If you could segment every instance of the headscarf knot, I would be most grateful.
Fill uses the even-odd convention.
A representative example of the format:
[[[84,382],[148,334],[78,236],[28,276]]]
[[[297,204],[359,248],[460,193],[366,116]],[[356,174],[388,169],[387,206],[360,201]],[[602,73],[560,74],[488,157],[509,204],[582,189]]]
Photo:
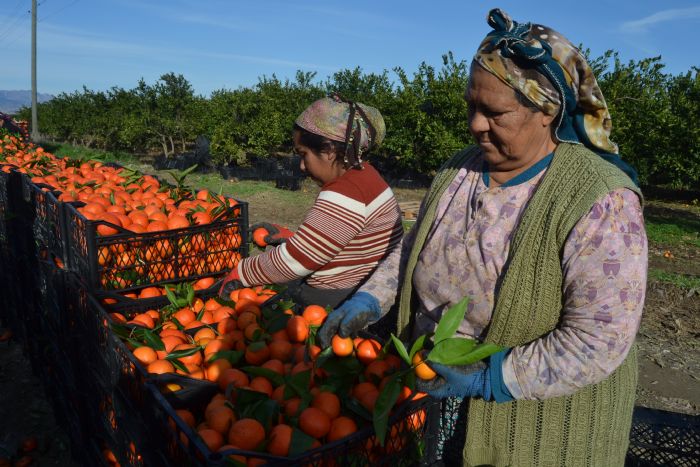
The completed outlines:
[[[525,60],[534,64],[544,63],[552,58],[552,49],[548,44],[528,35],[531,27],[530,23],[520,24],[514,21],[499,9],[493,9],[488,16],[488,23],[495,29],[486,36],[490,39],[491,50],[499,48],[502,55],[507,58],[516,58]]]

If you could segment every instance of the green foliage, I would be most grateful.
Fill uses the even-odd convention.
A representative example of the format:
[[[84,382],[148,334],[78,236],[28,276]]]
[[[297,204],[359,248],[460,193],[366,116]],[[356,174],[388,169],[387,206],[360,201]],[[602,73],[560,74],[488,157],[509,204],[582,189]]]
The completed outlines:
[[[253,87],[214,91],[208,98],[195,96],[191,84],[181,75],[166,73],[153,85],[142,80],[132,89],[112,88],[105,92],[86,89],[59,95],[51,101],[39,105],[39,121],[42,132],[52,139],[92,148],[136,153],[159,152],[167,156],[190,149],[198,134],[209,136],[214,162],[247,165],[250,157],[291,150],[291,129],[298,114],[312,101],[331,92],[377,107],[383,113],[387,126],[386,140],[374,154],[388,166],[430,174],[454,152],[473,142],[468,129],[467,108],[463,96],[468,80],[468,62],[458,61],[448,52],[439,70],[423,62],[413,74],[399,68],[379,73],[366,73],[360,68],[340,70],[322,81],[316,80],[316,73],[298,71],[294,80],[281,81],[274,75],[261,78]],[[619,144],[622,157],[638,169],[642,183],[684,188],[697,186],[700,176],[700,68],[676,76],[665,73],[659,57],[623,63],[616,52],[609,51],[598,58],[589,58],[610,109],[613,121],[612,139]],[[30,109],[24,108],[18,117],[30,120]]]
[[[598,79],[610,111],[613,123],[612,139],[620,146],[620,155],[637,169],[641,184],[665,185],[675,188],[695,187],[700,179],[700,76],[697,69],[682,75],[674,76],[664,73],[660,57],[647,58],[636,62],[631,61],[624,65],[616,52],[609,51],[595,62],[599,72]],[[612,59],[612,68],[608,65]]]
[[[83,146],[76,146],[68,144],[54,143],[49,142],[40,144],[44,149],[58,157],[67,157],[71,159],[84,160],[99,160],[105,162],[119,162],[123,164],[136,164],[138,161],[131,153],[122,151],[109,151],[87,148]]]
[[[652,268],[649,270],[648,279],[659,282],[673,285],[680,288],[700,294],[700,277],[688,275],[672,273]]]
[[[652,213],[647,213],[645,216],[645,225],[649,241],[658,244],[662,244],[667,246],[684,245],[700,247],[700,222],[696,219],[691,219],[677,218],[673,219],[661,217]]]

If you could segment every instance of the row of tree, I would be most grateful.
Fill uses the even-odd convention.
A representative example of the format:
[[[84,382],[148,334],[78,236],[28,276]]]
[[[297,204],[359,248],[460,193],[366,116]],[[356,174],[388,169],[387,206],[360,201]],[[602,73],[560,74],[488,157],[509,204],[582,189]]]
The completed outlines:
[[[196,95],[190,83],[182,75],[167,73],[152,85],[141,80],[134,89],[112,88],[106,91],[83,90],[62,94],[39,106],[39,127],[45,135],[56,140],[110,150],[124,150],[139,154],[157,151],[168,156],[185,151],[199,134],[209,137],[214,160],[218,163],[234,162],[244,165],[250,156],[291,151],[291,127],[295,118],[310,102],[331,92],[377,107],[385,117],[387,128],[386,140],[376,155],[385,165],[429,174],[455,151],[472,142],[467,125],[467,108],[463,95],[468,79],[468,62],[455,60],[448,52],[439,70],[424,63],[412,75],[399,67],[379,74],[365,73],[359,68],[342,70],[321,81],[311,72],[297,72],[295,80],[282,81],[274,76],[261,78],[255,86],[214,91],[208,98]],[[617,53],[611,51],[591,61],[613,117],[613,140],[619,144],[623,158],[636,167],[644,184],[668,185],[679,188],[697,186],[700,176],[700,68],[676,75],[666,73],[659,57],[623,63]],[[20,117],[28,118],[29,109],[22,109]]]

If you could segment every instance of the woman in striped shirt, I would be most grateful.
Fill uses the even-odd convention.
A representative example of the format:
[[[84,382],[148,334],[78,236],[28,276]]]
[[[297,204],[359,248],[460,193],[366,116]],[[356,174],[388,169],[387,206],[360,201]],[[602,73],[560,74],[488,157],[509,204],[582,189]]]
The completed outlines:
[[[247,286],[269,283],[292,283],[295,297],[298,301],[335,307],[360,286],[378,264],[399,241],[402,235],[399,206],[391,189],[376,170],[362,158],[383,140],[385,133],[385,124],[380,112],[372,107],[343,100],[336,96],[316,100],[296,120],[294,130],[294,150],[301,158],[301,169],[321,186],[321,191],[297,232],[275,247],[257,256],[243,259],[226,278],[221,290],[222,297],[240,284]]]

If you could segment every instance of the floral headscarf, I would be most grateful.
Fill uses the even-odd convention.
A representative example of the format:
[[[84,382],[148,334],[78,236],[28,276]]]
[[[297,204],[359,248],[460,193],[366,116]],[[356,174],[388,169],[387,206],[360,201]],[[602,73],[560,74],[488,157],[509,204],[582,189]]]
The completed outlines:
[[[522,94],[546,115],[558,115],[555,125],[555,136],[558,141],[583,144],[620,168],[637,183],[635,170],[619,158],[617,145],[610,140],[612,121],[605,100],[590,66],[579,50],[559,32],[542,25],[516,22],[500,9],[492,9],[487,18],[489,25],[494,28],[481,43],[474,59],[482,67]]]
[[[375,108],[364,104],[347,101],[336,95],[314,101],[295,121],[298,126],[312,133],[323,136],[333,141],[347,143],[347,151],[353,151],[358,165],[362,161],[361,156],[380,144],[384,139],[386,132],[385,122],[380,112]]]

